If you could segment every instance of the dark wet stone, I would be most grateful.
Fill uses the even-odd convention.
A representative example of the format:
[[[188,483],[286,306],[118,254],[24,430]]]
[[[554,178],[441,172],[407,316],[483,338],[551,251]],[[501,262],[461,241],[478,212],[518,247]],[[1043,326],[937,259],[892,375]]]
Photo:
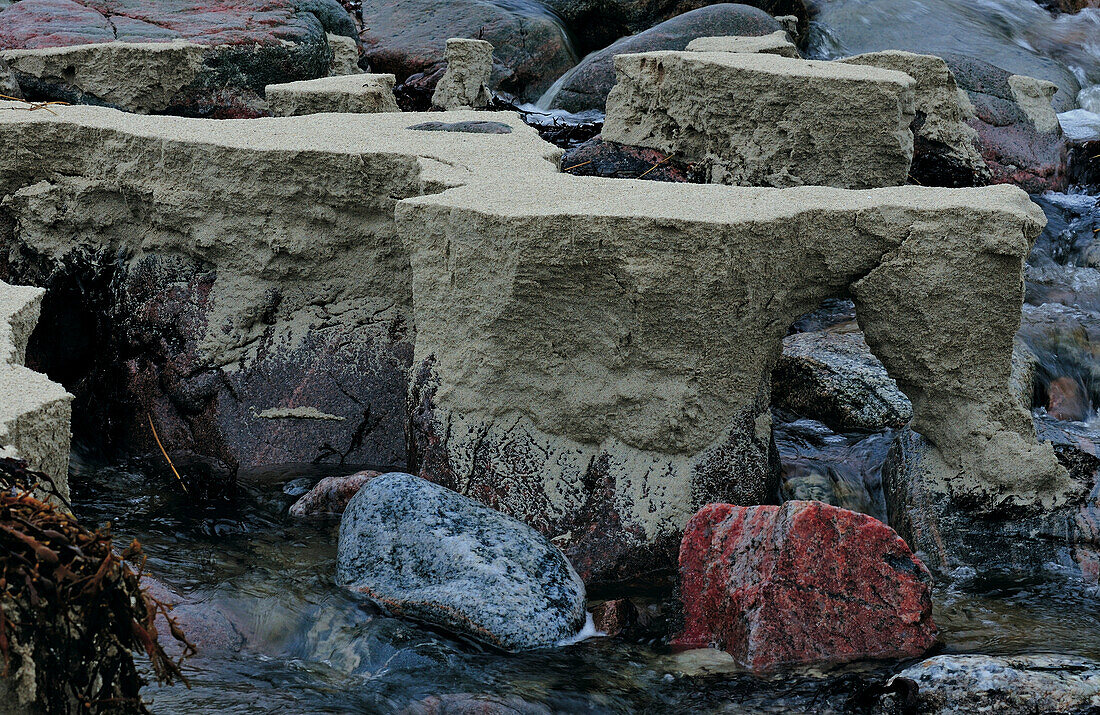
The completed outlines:
[[[374,71],[394,74],[399,84],[418,72],[433,77],[443,66],[446,40],[453,37],[482,39],[494,45],[494,65],[491,88],[509,93],[525,101],[533,101],[552,84],[555,79],[576,63],[576,58],[559,18],[537,3],[487,2],[480,0],[364,0],[362,38],[365,57]]]
[[[490,121],[463,121],[454,123],[436,122],[427,122],[407,127],[411,130],[426,131],[435,131],[465,133],[492,134],[512,134],[512,128],[508,124]]]
[[[585,622],[585,585],[561,552],[550,541],[522,523],[459,494],[415,476],[391,472],[371,480],[350,500],[340,526],[337,581],[346,587],[364,595],[394,615],[424,622],[508,650],[523,650],[551,646],[578,633]]]
[[[1047,510],[1000,507],[985,509],[981,517],[962,500],[952,498],[951,492],[934,477],[944,467],[924,437],[907,428],[899,433],[883,468],[883,478],[891,524],[934,572],[947,576],[961,567],[978,570],[983,576],[1017,578],[1058,575],[1095,586],[1100,575],[1100,502],[1096,489],[1100,460],[1071,443],[1073,436],[1064,437],[1066,444],[1056,444],[1055,454],[1080,486],[1078,499]],[[1058,437],[1050,431],[1040,433],[1041,438]]]
[[[1008,79],[1013,73],[977,58],[945,52],[943,57],[951,68],[960,87],[967,91],[977,116],[968,123],[978,132],[977,146],[991,171],[993,183],[1013,183],[1031,193],[1062,189],[1066,186],[1065,164],[1067,148],[1060,132],[1040,133],[1015,102]]]
[[[608,178],[630,178],[669,182],[692,183],[705,183],[705,169],[700,166],[679,161],[657,150],[608,142],[599,137],[595,137],[567,151],[561,159],[562,170],[570,174],[586,176],[598,176]]]
[[[564,20],[578,42],[580,52],[584,54],[604,48],[620,38],[636,34],[675,17],[699,8],[715,4],[714,0],[675,0],[658,4],[644,0],[547,0],[543,3]],[[774,17],[790,15],[798,18],[799,37],[804,39],[809,23],[809,14],[804,0],[743,0],[740,4],[761,9]]]
[[[900,390],[879,359],[872,354],[861,332],[852,325],[818,332],[797,333],[784,339],[782,353],[772,375],[774,406],[817,420],[837,430],[876,430],[901,427],[912,418],[912,407],[909,400]]]
[[[622,38],[611,45],[586,57],[563,78],[561,88],[550,105],[554,108],[577,112],[592,109],[604,109],[607,96],[615,82],[613,55],[663,50],[684,50],[689,42],[697,37],[730,35],[761,36],[783,29],[781,24],[762,10],[744,5],[723,3],[706,7],[682,14],[636,35]]]

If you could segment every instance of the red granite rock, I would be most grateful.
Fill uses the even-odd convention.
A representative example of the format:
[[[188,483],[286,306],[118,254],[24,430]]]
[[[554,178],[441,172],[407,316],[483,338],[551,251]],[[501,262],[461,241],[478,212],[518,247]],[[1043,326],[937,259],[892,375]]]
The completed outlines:
[[[292,516],[304,517],[342,514],[353,496],[369,481],[380,475],[377,471],[364,470],[350,475],[324,478],[290,507],[289,512]]]
[[[761,673],[796,664],[849,661],[866,658],[898,658],[920,656],[936,642],[938,631],[931,618],[930,573],[892,529],[872,517],[816,502],[790,501],[780,506],[740,507],[728,504],[708,504],[688,524],[679,553],[686,629],[676,642],[685,647],[719,647],[730,653],[743,665]]]
[[[591,612],[596,629],[608,636],[618,636],[637,627],[639,623],[639,610],[629,599],[615,599],[602,602],[592,608]]]

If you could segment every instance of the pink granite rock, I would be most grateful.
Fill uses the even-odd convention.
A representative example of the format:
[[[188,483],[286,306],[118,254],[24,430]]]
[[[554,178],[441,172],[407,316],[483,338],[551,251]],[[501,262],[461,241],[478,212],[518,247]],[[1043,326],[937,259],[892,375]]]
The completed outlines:
[[[686,629],[677,644],[689,647],[711,646],[724,649],[751,670],[765,672],[786,666],[823,662],[834,663],[866,658],[902,658],[923,655],[937,640],[937,629],[931,618],[930,573],[891,528],[872,517],[816,502],[789,501],[780,506],[740,507],[728,504],[710,504],[698,512],[688,524],[679,553]]]

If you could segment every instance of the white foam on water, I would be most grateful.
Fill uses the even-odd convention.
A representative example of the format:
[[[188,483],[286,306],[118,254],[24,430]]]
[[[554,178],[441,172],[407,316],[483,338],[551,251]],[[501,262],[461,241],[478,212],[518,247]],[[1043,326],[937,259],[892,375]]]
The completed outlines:
[[[555,645],[562,647],[573,645],[594,637],[606,637],[607,634],[598,630],[595,625],[593,617],[590,612],[586,612],[586,623],[579,632],[575,635],[560,641]]]

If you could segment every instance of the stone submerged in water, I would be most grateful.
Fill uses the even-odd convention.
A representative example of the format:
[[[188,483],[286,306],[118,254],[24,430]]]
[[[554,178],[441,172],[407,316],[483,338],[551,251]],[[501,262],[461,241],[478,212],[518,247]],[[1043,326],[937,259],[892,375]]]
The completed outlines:
[[[365,470],[347,476],[327,477],[318,482],[310,491],[300,497],[288,510],[291,515],[297,517],[305,517],[342,514],[350,501],[361,488],[381,473],[375,471]]]
[[[910,679],[918,685],[916,712],[935,715],[964,712],[988,712],[1006,715],[1029,715],[1035,713],[1093,713],[1100,704],[1100,663],[1084,658],[1055,655],[1025,655],[1001,657],[985,655],[942,655],[928,659],[901,672],[895,679]],[[890,711],[891,702],[884,700],[882,704]]]
[[[760,673],[814,662],[843,662],[867,658],[901,658],[919,656],[935,644],[938,632],[931,615],[931,576],[894,530],[872,517],[814,502],[791,501],[779,506],[740,507],[728,504],[713,504],[703,508],[686,527],[680,554],[685,630],[677,642],[688,647],[717,646],[730,653],[742,665]]]
[[[526,525],[459,494],[412,475],[390,472],[371,481],[349,502],[341,523],[338,556],[338,582],[352,590],[364,594],[393,614],[426,622],[512,652],[550,646],[576,635],[586,623],[585,590],[582,581],[562,553],[551,542]]]

